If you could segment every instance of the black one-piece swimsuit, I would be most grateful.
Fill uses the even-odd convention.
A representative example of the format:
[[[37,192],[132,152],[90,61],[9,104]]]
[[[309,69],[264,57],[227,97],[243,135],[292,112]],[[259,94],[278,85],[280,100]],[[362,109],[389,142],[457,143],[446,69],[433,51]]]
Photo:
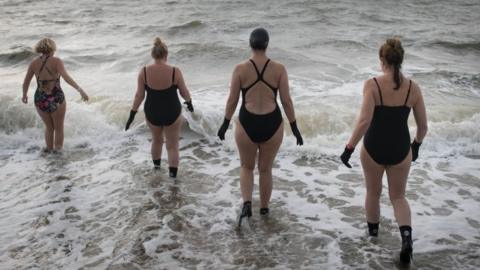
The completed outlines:
[[[404,105],[400,106],[384,106],[380,87],[375,77],[374,80],[377,85],[381,104],[376,106],[375,107],[372,121],[364,137],[364,146],[366,150],[375,162],[382,165],[394,165],[404,161],[410,150],[410,137],[408,125],[408,119],[411,108],[406,105],[407,103],[411,88],[412,81],[410,79],[410,83]]]
[[[278,129],[282,123],[282,115],[276,100],[278,89],[272,86],[266,81],[264,80],[263,76],[270,59],[267,60],[264,67],[260,73],[254,61],[250,59],[250,61],[253,65],[257,74],[257,80],[247,87],[245,88],[241,88],[242,94],[242,104],[239,113],[239,121],[250,139],[256,143],[261,143],[270,139]],[[275,96],[275,108],[272,112],[265,114],[255,114],[248,111],[245,105],[245,98],[246,94],[254,85],[260,81],[267,85],[273,92]]]
[[[174,83],[175,72],[175,68],[173,68],[172,79],[172,85],[165,89],[161,90],[157,90],[152,88],[148,86],[147,82],[146,67],[144,67],[145,82],[144,86],[147,93],[146,100],[144,106],[144,110],[146,118],[150,123],[156,126],[168,126],[174,123],[181,113],[181,104],[178,95],[177,91],[178,87]]]

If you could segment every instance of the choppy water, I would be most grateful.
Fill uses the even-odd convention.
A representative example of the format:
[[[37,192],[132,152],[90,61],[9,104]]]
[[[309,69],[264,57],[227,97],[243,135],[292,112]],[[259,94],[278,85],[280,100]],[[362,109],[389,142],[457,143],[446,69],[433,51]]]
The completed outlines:
[[[396,269],[400,239],[387,194],[382,197],[381,237],[375,242],[366,237],[363,202],[365,192],[358,154],[354,154],[352,171],[342,167],[337,157],[350,133],[360,104],[362,81],[379,73],[377,50],[386,37],[401,36],[406,50],[404,72],[422,86],[427,107],[430,129],[417,162],[413,165],[407,193],[412,210],[414,233],[414,269],[476,269],[480,267],[480,30],[480,4],[476,1],[337,1],[163,1],[158,3],[126,1],[1,1],[0,16],[0,156],[0,269],[293,269]],[[307,144],[297,148],[288,130],[275,165],[271,215],[261,220],[256,210],[250,223],[239,231],[235,226],[240,204],[238,160],[231,129],[221,145],[214,135],[222,119],[230,74],[235,63],[248,57],[248,34],[256,26],[265,26],[271,33],[269,55],[287,66],[298,121]],[[129,133],[122,131],[134,93],[137,71],[150,60],[149,47],[157,34],[166,40],[170,51],[169,61],[182,69],[193,96],[195,114],[183,113],[187,120],[181,143],[181,165],[178,179],[174,180],[151,170],[149,133],[140,113]],[[57,40],[58,53],[76,80],[93,98],[88,105],[81,103],[75,91],[64,84],[68,103],[65,150],[61,155],[42,155],[40,150],[43,145],[42,124],[32,104],[24,105],[20,102],[22,81],[29,61],[35,56],[30,47],[45,34]],[[33,83],[28,96],[33,99]],[[411,117],[412,134],[416,131]]]

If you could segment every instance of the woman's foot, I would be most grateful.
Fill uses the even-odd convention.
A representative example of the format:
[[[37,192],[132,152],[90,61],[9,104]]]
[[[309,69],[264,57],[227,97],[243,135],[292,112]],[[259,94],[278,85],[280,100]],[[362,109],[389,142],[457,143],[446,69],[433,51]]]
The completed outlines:
[[[248,218],[252,216],[252,214],[251,201],[247,201],[245,202],[244,202],[242,210],[240,215],[239,220],[238,226],[240,227],[243,218],[246,217]]]
[[[400,254],[400,262],[404,264],[408,264],[411,262],[413,250],[412,231],[412,230],[410,226],[400,226],[400,231],[402,239],[402,246]]]
[[[260,215],[264,216],[269,214],[269,208],[260,208]]]
[[[161,163],[161,160],[159,159],[155,160],[152,160],[154,165],[154,169],[156,170],[160,170],[161,166],[160,167]]]
[[[176,167],[169,167],[169,176],[175,178],[176,178],[178,170],[178,168]]]

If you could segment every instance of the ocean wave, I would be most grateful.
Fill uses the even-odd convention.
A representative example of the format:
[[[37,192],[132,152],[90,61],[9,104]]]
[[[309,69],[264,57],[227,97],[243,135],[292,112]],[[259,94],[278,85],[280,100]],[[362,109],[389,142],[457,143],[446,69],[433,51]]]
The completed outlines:
[[[6,53],[0,54],[0,63],[9,64],[16,64],[32,60],[37,54],[30,48],[23,47],[19,47],[10,52]]]
[[[191,30],[199,28],[206,25],[201,21],[199,20],[194,20],[186,23],[169,27],[168,30],[169,34],[174,34],[180,31],[185,30]]]
[[[449,49],[459,50],[461,51],[465,50],[480,51],[480,41],[465,42],[461,42],[441,41],[435,41],[428,44],[431,46],[437,46]]]
[[[0,96],[0,100],[3,100],[0,103],[0,131],[1,131],[7,134],[11,134],[25,129],[34,127],[39,125],[38,121],[39,119],[36,115],[35,110],[31,108],[32,104],[30,103],[27,105],[23,104],[20,99],[15,98],[11,96]]]

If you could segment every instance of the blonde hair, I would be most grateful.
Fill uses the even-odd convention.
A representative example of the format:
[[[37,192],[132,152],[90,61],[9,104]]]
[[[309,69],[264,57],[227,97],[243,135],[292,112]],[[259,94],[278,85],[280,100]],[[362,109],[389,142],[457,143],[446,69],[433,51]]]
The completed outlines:
[[[393,66],[394,70],[394,80],[396,85],[395,90],[399,89],[401,83],[400,72],[401,66],[403,62],[404,54],[404,50],[401,43],[400,39],[396,38],[391,38],[386,40],[386,41],[381,47],[379,51],[379,56],[387,65]]]
[[[165,58],[168,54],[168,49],[165,43],[158,37],[157,36],[154,40],[154,42],[153,46],[151,50],[151,56],[156,59],[160,59]]]
[[[54,41],[52,39],[45,37],[38,41],[34,48],[35,52],[43,54],[49,54],[56,51],[56,45]]]

